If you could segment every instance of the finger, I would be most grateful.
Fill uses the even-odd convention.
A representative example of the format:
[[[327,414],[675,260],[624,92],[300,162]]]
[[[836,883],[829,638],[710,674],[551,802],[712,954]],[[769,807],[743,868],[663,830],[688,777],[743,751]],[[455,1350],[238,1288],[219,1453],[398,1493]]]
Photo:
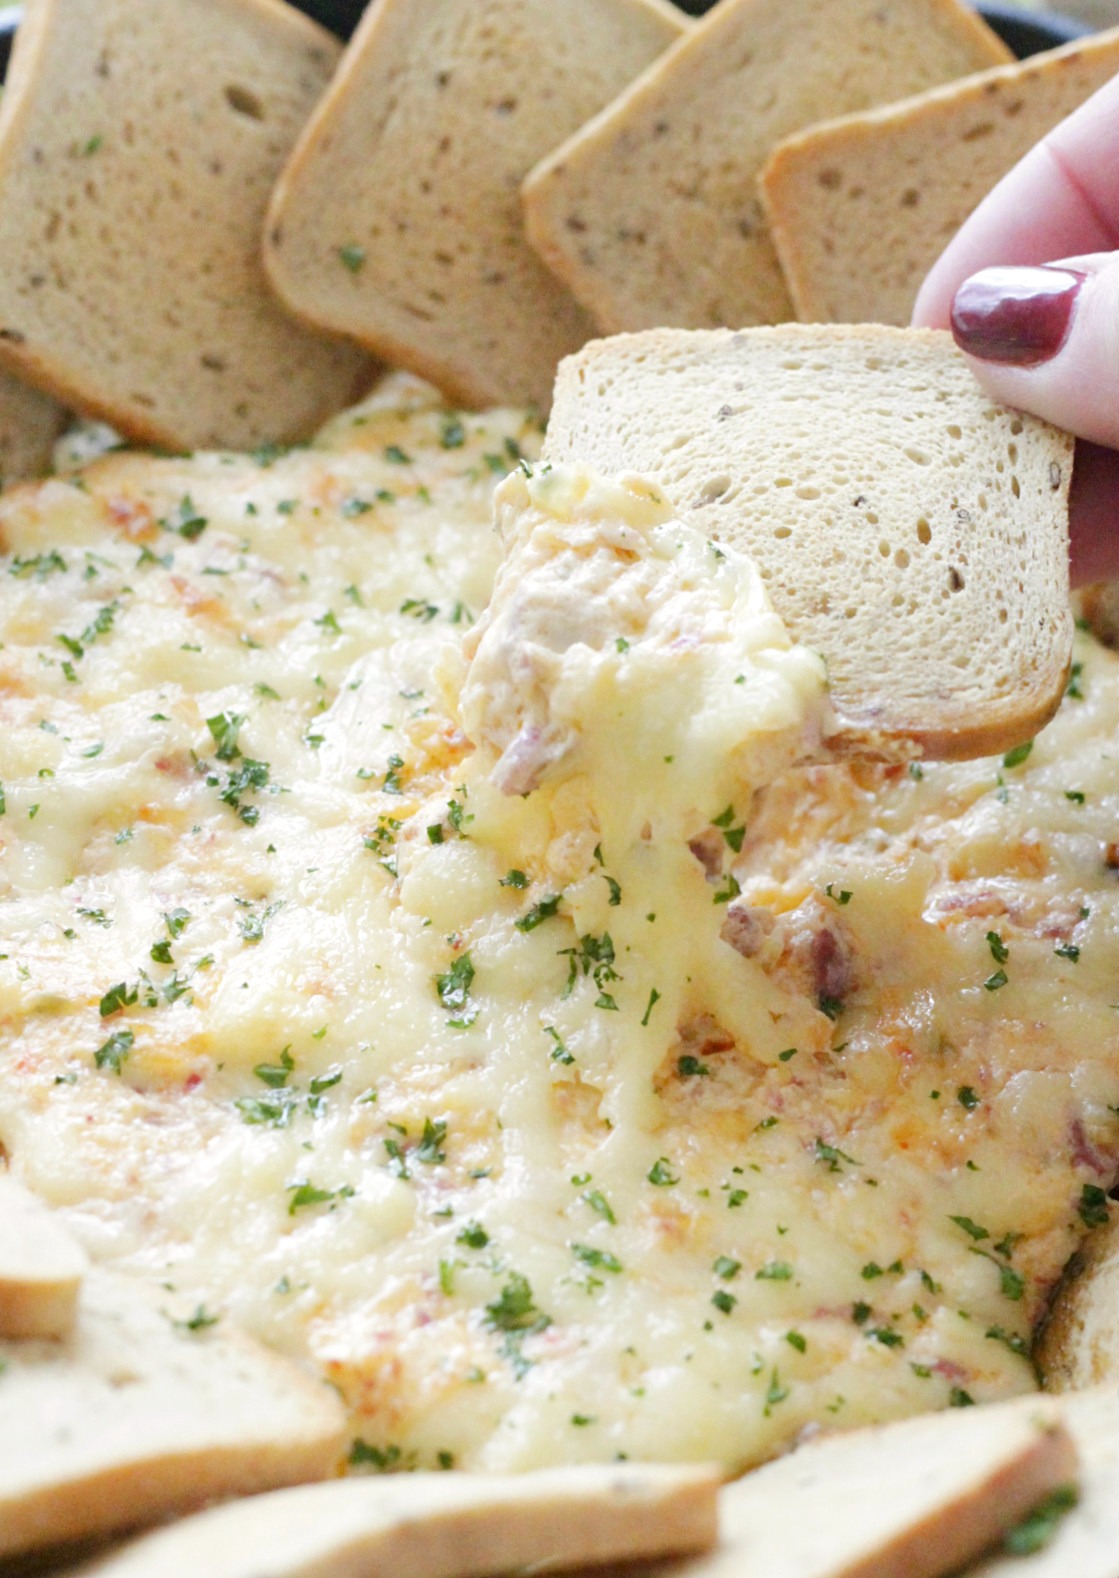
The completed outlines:
[[[1071,577],[1073,587],[1119,578],[1119,455],[1114,450],[1078,442],[1070,499]]]
[[[915,325],[947,327],[952,300],[959,285],[974,272],[994,264],[1037,264],[1072,255],[1109,251],[1119,247],[1119,76],[1097,92],[1039,143],[986,197],[958,231],[928,275],[918,295],[913,315]]]
[[[985,391],[999,401],[1034,413],[1075,434],[1099,444],[1119,447],[1119,254],[1106,254],[1043,267],[988,268],[968,278],[956,293],[951,310],[951,329]]]

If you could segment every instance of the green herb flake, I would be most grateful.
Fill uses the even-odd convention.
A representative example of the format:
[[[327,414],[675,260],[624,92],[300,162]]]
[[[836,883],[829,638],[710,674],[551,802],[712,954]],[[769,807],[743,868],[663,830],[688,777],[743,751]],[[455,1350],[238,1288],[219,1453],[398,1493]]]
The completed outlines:
[[[516,929],[526,934],[532,931],[549,919],[558,915],[562,894],[552,894],[540,900],[514,922]]]
[[[209,524],[208,519],[198,513],[189,494],[182,497],[175,513],[169,517],[160,519],[158,523],[161,528],[182,538],[189,541],[197,539]]]
[[[129,988],[126,983],[122,981],[110,987],[100,999],[99,1007],[100,1017],[106,1018],[136,1003],[138,993],[136,987]]]
[[[1033,749],[1032,739],[1012,749],[1003,755],[1003,766],[1011,770],[1023,764],[1029,757]]]
[[[741,1269],[741,1262],[726,1255],[719,1255],[713,1263],[712,1270],[714,1274],[724,1281],[729,1281],[735,1278]]]
[[[1051,1543],[1063,1518],[1078,1504],[1079,1496],[1076,1486],[1069,1484],[1058,1488],[1051,1492],[1023,1519],[1004,1535],[1003,1547],[1010,1555],[1025,1556],[1036,1554]]]
[[[338,248],[337,254],[340,261],[345,268],[353,274],[357,274],[363,267],[366,256],[365,249],[355,243],[346,243]]]
[[[285,1086],[290,1074],[294,1070],[295,1064],[290,1052],[290,1047],[284,1047],[277,1063],[260,1063],[254,1066],[253,1075],[271,1089],[279,1089]]]
[[[134,1045],[134,1035],[129,1029],[122,1029],[113,1033],[94,1053],[95,1066],[100,1069],[108,1069],[119,1076],[123,1065]]]
[[[1097,1185],[1085,1184],[1082,1189],[1077,1209],[1080,1217],[1085,1226],[1089,1228],[1104,1226],[1109,1220],[1109,1209],[1107,1193]]]
[[[788,1262],[780,1261],[770,1261],[755,1273],[755,1280],[786,1281],[793,1279],[793,1268]]]
[[[575,1256],[586,1265],[596,1269],[602,1269],[613,1274],[620,1274],[623,1269],[621,1262],[613,1253],[590,1246],[572,1243],[570,1247]]]
[[[656,1160],[647,1175],[647,1180],[656,1187],[670,1187],[679,1183],[679,1178],[672,1173],[668,1158],[662,1156]]]

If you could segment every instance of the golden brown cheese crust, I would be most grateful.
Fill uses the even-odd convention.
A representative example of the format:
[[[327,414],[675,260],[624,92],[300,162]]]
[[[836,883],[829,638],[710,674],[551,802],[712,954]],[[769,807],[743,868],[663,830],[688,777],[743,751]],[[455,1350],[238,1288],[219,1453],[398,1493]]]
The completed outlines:
[[[1119,897],[1110,858],[1119,679],[1114,657],[1082,636],[1069,699],[1027,756],[902,770],[815,766],[787,773],[751,806],[705,803],[693,845],[664,850],[670,902],[637,914],[577,789],[500,798],[476,766],[457,713],[464,631],[486,604],[498,554],[488,523],[492,480],[539,440],[520,415],[459,416],[416,394],[411,415],[368,405],[306,452],[170,461],[111,456],[80,477],[17,490],[0,505],[0,1138],[27,1182],[60,1207],[98,1257],[156,1272],[290,1353],[310,1355],[350,1403],[357,1465],[507,1468],[616,1455],[759,1461],[816,1423],[856,1424],[1030,1389],[1029,1331],[1119,1158]]]

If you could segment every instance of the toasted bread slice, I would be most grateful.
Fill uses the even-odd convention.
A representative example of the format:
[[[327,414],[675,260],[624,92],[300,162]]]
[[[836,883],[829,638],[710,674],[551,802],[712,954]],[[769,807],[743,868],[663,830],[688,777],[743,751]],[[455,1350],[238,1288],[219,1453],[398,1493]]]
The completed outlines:
[[[66,424],[66,412],[56,401],[0,367],[0,486],[41,475],[50,468],[54,444]]]
[[[774,239],[797,315],[804,321],[908,323],[919,286],[946,243],[990,189],[1041,138],[1119,70],[1119,28],[1012,65],[991,70],[899,103],[817,125],[778,144],[761,174],[761,187]]]
[[[566,1467],[509,1477],[415,1473],[389,1483],[358,1479],[282,1492],[206,1512],[79,1569],[84,1578],[248,1578],[316,1578],[325,1573],[345,1573],[347,1578],[482,1578],[511,1571],[554,1571],[577,1564],[692,1552],[710,1548],[716,1539],[719,1474],[709,1468],[627,1465]]]
[[[368,359],[352,346],[328,339],[291,319],[268,289],[260,256],[260,232],[272,182],[332,71],[341,47],[328,34],[280,0],[34,0],[19,31],[0,112],[0,363],[81,411],[102,417],[130,438],[176,448],[240,446],[303,436],[356,395],[368,377]]]
[[[720,1499],[720,1541],[713,1551],[690,1560],[625,1568],[628,1578],[948,1578],[991,1547],[1043,1497],[1077,1479],[1077,1451],[1057,1400],[1028,1396],[1008,1402],[939,1413],[822,1437],[726,1486]],[[608,1578],[624,1578],[623,1571],[612,1568]]]
[[[0,1173],[0,1338],[62,1338],[73,1328],[82,1277],[89,1265],[86,1255],[55,1214],[7,1174]]]
[[[1114,1578],[1119,1566],[1119,1392],[1114,1385],[1061,1397],[1061,1414],[1073,1438],[1081,1466],[1071,1493],[1044,1498],[1032,1517],[1005,1537],[1003,1549],[968,1571],[968,1578]]]
[[[276,189],[268,220],[265,257],[272,281],[286,303],[309,322],[352,336],[375,352],[436,382],[454,399],[465,404],[548,402],[557,361],[592,337],[593,324],[526,244],[517,187],[533,163],[603,106],[685,30],[686,21],[661,0],[476,0],[384,0],[368,8],[338,76],[295,151]]]
[[[548,156],[526,179],[524,193],[529,239],[606,333],[664,325],[697,327],[775,323],[793,316],[755,186],[757,174],[775,141],[813,121],[903,96],[1010,59],[1004,46],[970,10],[952,0],[726,0],[599,117]]]
[[[1119,1384],[1119,1214],[1089,1233],[1070,1258],[1037,1337],[1034,1356],[1047,1389],[1058,1392],[1074,1391],[1106,1382]]]
[[[994,405],[981,391],[945,331],[788,325],[740,332],[660,330],[595,342],[561,365],[544,458],[583,462],[602,472],[634,470],[657,479],[681,517],[756,559],[775,607],[795,637],[824,655],[841,731],[834,745],[862,751],[912,747],[933,757],[960,758],[1001,751],[1032,736],[1053,714],[1063,694],[1071,651],[1072,621],[1068,606],[1067,503],[1073,440],[1034,418]]]
[[[345,1412],[333,1391],[201,1310],[136,1280],[94,1268],[84,1279],[75,1331],[64,1342],[0,1341],[4,1404],[0,1414],[0,1556],[144,1525],[172,1514],[194,1510],[215,1496],[242,1494],[325,1477],[337,1468],[344,1442]]]

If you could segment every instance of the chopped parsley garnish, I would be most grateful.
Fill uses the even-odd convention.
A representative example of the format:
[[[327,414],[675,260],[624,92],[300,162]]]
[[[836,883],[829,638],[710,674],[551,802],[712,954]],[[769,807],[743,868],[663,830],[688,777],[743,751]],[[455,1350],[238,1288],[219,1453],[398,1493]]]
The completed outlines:
[[[127,1058],[134,1044],[134,1035],[129,1029],[122,1029],[113,1033],[94,1053],[94,1061],[97,1068],[107,1068],[117,1075],[121,1075],[123,1063]]]
[[[988,991],[994,991],[999,989],[1006,985],[1008,981],[1008,977],[1004,969],[1001,969],[991,974],[983,983],[984,988]]]
[[[817,1137],[814,1144],[814,1159],[827,1163],[830,1172],[839,1172],[841,1162],[856,1166],[860,1165],[856,1160],[838,1148]]]
[[[600,1190],[591,1190],[583,1193],[581,1197],[593,1210],[611,1225],[616,1225],[616,1217],[608,1201]]]
[[[793,1268],[789,1263],[782,1261],[770,1261],[755,1273],[755,1280],[782,1281],[792,1280],[793,1275]]]
[[[656,1004],[661,999],[661,994],[655,989],[651,989],[649,998],[645,1012],[640,1022],[643,1027],[647,1027],[649,1023],[651,1013]]]
[[[667,1157],[659,1157],[647,1174],[648,1181],[656,1187],[667,1187],[675,1185],[679,1182],[679,1178],[673,1174]]]
[[[1067,959],[1071,962],[1077,962],[1080,955],[1080,947],[1071,943],[1067,943],[1058,946],[1053,950],[1056,956]]]
[[[1007,1532],[1003,1539],[1003,1547],[1010,1555],[1027,1556],[1039,1552],[1051,1542],[1063,1517],[1078,1505],[1079,1495],[1076,1486],[1069,1484],[1058,1488],[1048,1494],[1026,1517]]]
[[[741,887],[733,872],[726,872],[723,883],[713,896],[713,903],[717,905],[727,903],[741,894]]]
[[[974,1406],[975,1399],[963,1388],[954,1385],[949,1392],[949,1406],[955,1408]]]
[[[700,1077],[709,1077],[711,1072],[710,1068],[692,1055],[683,1055],[678,1059],[677,1068],[681,1078]]]
[[[585,1264],[593,1268],[601,1269],[617,1275],[622,1272],[623,1268],[621,1263],[615,1255],[610,1252],[582,1244],[572,1243],[570,1247],[575,1256]]]
[[[122,981],[109,988],[100,1000],[99,1009],[101,1018],[106,1018],[137,1002],[138,991],[136,987],[129,988],[126,983]]]
[[[552,894],[540,900],[514,922],[516,929],[524,933],[529,933],[549,919],[558,915],[562,894]]]
[[[555,1028],[550,1026],[544,1026],[543,1030],[545,1034],[552,1038],[554,1045],[550,1055],[552,1060],[565,1065],[574,1064],[575,1059],[562,1040]]]
[[[450,1020],[449,1024],[456,1028],[466,1028],[476,1020],[479,1010],[470,1000],[471,988],[476,973],[469,953],[464,953],[454,960],[449,970],[435,977],[436,993],[442,1006],[457,1017]]]
[[[718,1289],[711,1296],[711,1304],[725,1315],[729,1316],[737,1305],[737,1298],[725,1289]]]
[[[715,1260],[712,1267],[714,1274],[724,1281],[734,1280],[741,1268],[741,1262],[725,1255],[720,1255]]]
[[[989,930],[986,935],[986,940],[989,946],[991,954],[997,964],[1002,964],[1007,961],[1009,954],[1009,948],[1003,941],[999,933]]]
[[[948,1219],[963,1230],[972,1240],[978,1242],[990,1237],[989,1231],[976,1223],[968,1217],[964,1216],[950,1215]]]
[[[1003,755],[1003,766],[1009,769],[1015,768],[1023,764],[1029,757],[1033,748],[1032,739],[1012,749]]]
[[[161,528],[189,541],[197,539],[208,525],[208,518],[199,514],[194,505],[190,495],[184,495],[173,515],[160,519],[158,523]]]
[[[542,1330],[551,1323],[550,1318],[536,1307],[529,1281],[520,1273],[512,1271],[498,1298],[485,1306],[485,1323],[493,1329],[509,1332],[525,1332]]]
[[[712,819],[712,825],[722,831],[725,841],[734,853],[740,853],[743,845],[746,830],[744,824],[736,827],[732,825],[735,818],[735,811],[733,806],[728,806],[724,812]]]
[[[468,1248],[478,1250],[485,1248],[490,1242],[489,1236],[479,1223],[471,1222],[462,1227],[456,1237],[456,1242]]]
[[[499,886],[522,890],[528,887],[528,877],[522,870],[512,869],[503,878],[499,879]]]
[[[346,243],[338,248],[337,254],[340,261],[347,270],[354,274],[358,273],[364,265],[366,255],[365,249],[354,243]]]
[[[1108,1195],[1100,1186],[1085,1184],[1082,1189],[1080,1200],[1077,1208],[1079,1216],[1087,1228],[1103,1226],[1109,1219]]]
[[[253,1074],[263,1083],[272,1089],[279,1089],[285,1086],[289,1077],[295,1066],[289,1047],[284,1047],[277,1063],[260,1063],[254,1066]]]
[[[980,1099],[973,1087],[964,1085],[958,1088],[957,1097],[959,1104],[969,1111],[973,1110],[980,1104]]]
[[[413,1153],[416,1160],[428,1165],[436,1165],[445,1162],[446,1156],[442,1147],[446,1137],[448,1124],[446,1120],[435,1120],[425,1117],[422,1138]]]
[[[298,1181],[287,1186],[291,1196],[288,1207],[288,1214],[294,1216],[299,1210],[353,1195],[354,1191],[351,1187],[344,1185],[335,1190],[328,1190],[316,1187],[308,1181]]]

